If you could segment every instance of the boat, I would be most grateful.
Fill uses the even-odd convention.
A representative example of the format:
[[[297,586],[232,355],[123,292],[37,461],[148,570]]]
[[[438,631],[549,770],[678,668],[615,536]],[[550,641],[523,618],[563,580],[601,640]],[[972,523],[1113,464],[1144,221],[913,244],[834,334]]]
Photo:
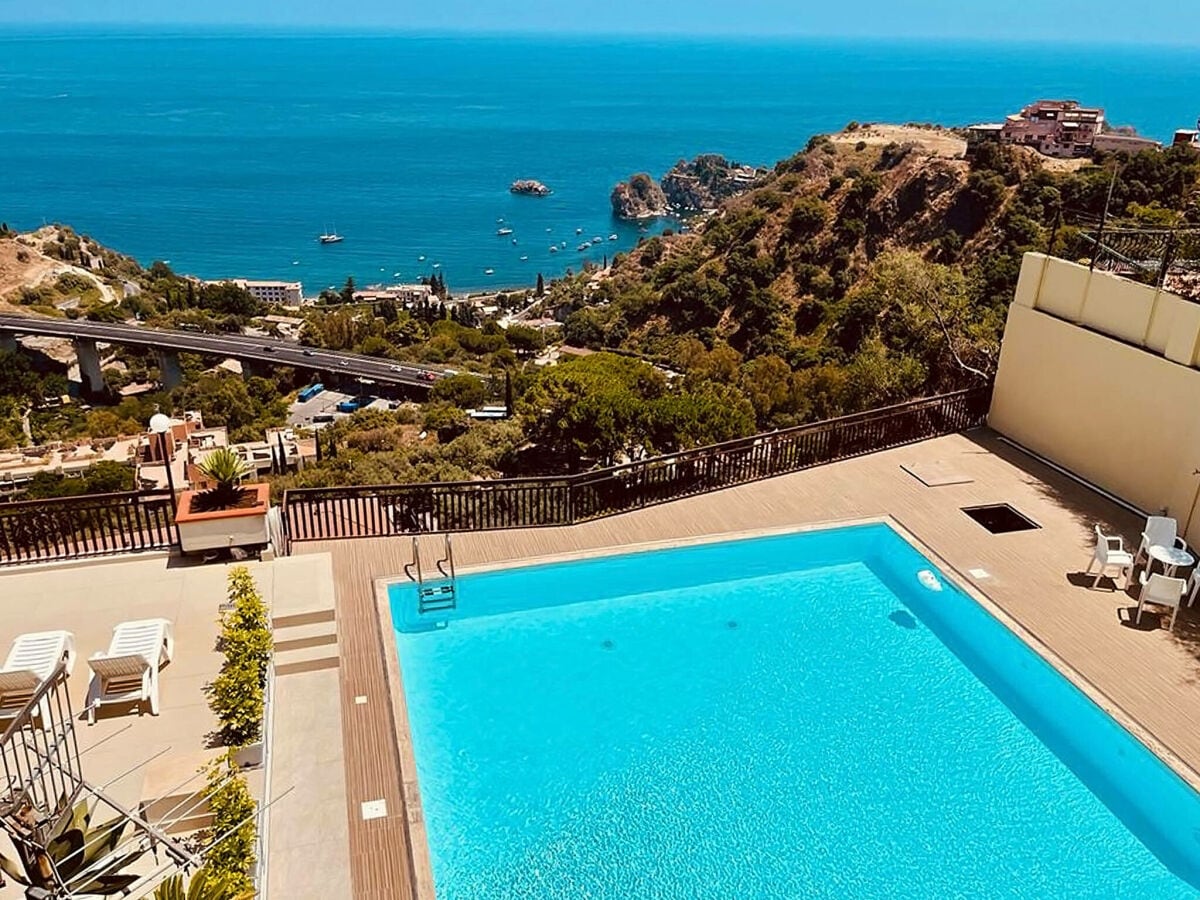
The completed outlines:
[[[497,220],[497,224],[501,224],[505,221],[503,217],[499,217]]]
[[[441,267],[441,266],[440,262],[434,262],[432,268],[437,269]]]
[[[527,261],[529,257],[526,255],[522,255],[519,259],[521,260],[519,261]]]
[[[335,229],[319,235],[318,240],[320,244],[333,244],[342,242],[345,238],[338,234]]]
[[[592,243],[597,244],[601,243],[602,242],[602,238],[600,236],[596,236],[592,238]]]
[[[559,251],[559,247],[556,245],[551,245],[549,248],[549,252],[552,253],[556,253]]]
[[[424,260],[425,262],[426,258],[424,255],[420,255],[418,258],[418,260],[423,262]]]
[[[581,228],[576,228],[575,232],[577,236],[583,233],[583,229]]]
[[[618,239],[618,235],[614,233],[609,236],[608,240],[611,241],[617,241]]]
[[[494,275],[494,269],[490,268],[488,268],[484,270],[484,274],[488,276]]]
[[[509,227],[503,227],[498,229],[496,233],[499,236],[505,236],[513,234],[513,229]]]
[[[565,241],[561,241],[560,246],[562,248],[566,248],[567,246],[567,241],[563,240]]]
[[[577,247],[577,251],[582,252],[589,250],[591,247],[591,242],[584,242]]]
[[[298,260],[293,260],[292,263],[292,265],[298,265],[300,261]]]
[[[397,271],[398,272],[394,272],[392,277],[397,278],[401,276],[401,272]]]

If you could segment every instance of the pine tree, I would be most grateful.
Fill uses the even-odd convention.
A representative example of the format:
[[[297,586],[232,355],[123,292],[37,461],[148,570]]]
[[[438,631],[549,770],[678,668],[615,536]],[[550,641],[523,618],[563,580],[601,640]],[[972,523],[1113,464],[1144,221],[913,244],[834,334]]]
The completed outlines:
[[[348,276],[344,285],[340,293],[340,297],[343,303],[353,303],[355,290],[356,289],[354,280],[352,276]]]
[[[540,272],[537,274],[536,289],[536,296],[541,297],[545,295],[545,285],[543,276]]]

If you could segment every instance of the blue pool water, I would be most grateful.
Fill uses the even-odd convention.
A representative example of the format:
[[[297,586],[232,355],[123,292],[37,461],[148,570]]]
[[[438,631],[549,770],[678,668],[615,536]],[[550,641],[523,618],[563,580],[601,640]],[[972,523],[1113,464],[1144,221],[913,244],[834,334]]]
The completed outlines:
[[[391,600],[438,897],[450,900],[606,898],[991,897],[1193,897],[1200,885],[1200,799],[1179,778],[980,606],[936,574],[932,591],[917,576],[933,566],[885,525],[870,525],[491,572],[461,579],[459,608],[446,628],[420,631],[411,586],[393,585]]]

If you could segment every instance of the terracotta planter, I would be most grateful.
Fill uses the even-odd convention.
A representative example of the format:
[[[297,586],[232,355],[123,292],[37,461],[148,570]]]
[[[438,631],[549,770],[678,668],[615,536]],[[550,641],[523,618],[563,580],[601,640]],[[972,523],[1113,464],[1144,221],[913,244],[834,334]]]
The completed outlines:
[[[186,553],[230,548],[263,546],[269,543],[267,520],[270,488],[268,484],[248,484],[241,487],[253,496],[253,504],[241,508],[196,512],[192,511],[192,505],[201,492],[185,491],[180,494],[176,516],[182,550]]]

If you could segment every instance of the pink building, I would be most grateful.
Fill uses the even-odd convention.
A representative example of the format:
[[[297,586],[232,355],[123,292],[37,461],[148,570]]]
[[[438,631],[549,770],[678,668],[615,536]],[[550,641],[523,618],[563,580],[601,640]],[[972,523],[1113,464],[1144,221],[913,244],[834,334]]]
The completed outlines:
[[[1103,132],[1104,112],[1102,108],[1087,108],[1072,100],[1040,100],[1022,109],[1020,113],[1008,116],[1001,129],[1000,138],[1002,143],[1029,146],[1048,156],[1061,158],[1082,157],[1092,154],[1094,139]]]

